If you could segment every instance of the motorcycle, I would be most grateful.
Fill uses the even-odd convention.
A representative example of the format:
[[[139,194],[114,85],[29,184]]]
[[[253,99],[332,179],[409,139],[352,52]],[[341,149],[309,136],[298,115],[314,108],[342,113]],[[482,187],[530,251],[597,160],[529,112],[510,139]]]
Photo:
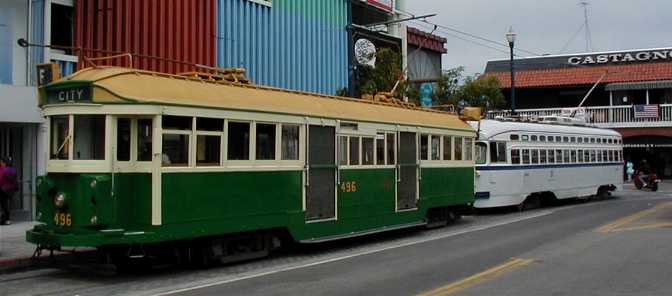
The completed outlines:
[[[646,179],[646,186],[642,183],[639,177],[639,176],[644,175],[642,171],[638,171],[636,172],[635,173],[634,184],[638,190],[642,190],[643,188],[647,188],[654,192],[658,190],[658,186],[661,180],[658,177],[655,173],[650,173]]]

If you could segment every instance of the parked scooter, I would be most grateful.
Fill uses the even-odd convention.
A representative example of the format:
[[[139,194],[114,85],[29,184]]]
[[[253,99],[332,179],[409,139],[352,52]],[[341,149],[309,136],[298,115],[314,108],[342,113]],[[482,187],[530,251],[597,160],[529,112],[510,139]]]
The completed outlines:
[[[651,191],[656,191],[658,190],[658,186],[661,180],[658,177],[655,173],[650,173],[646,179],[646,186],[642,183],[639,177],[640,176],[644,173],[640,171],[636,171],[635,174],[634,183],[637,189],[641,190],[645,188],[651,189]]]

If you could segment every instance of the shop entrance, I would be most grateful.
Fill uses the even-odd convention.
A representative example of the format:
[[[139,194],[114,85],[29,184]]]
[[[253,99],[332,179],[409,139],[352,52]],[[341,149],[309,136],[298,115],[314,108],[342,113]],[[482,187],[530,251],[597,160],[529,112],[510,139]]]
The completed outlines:
[[[672,178],[672,137],[652,136],[639,136],[635,137],[629,137],[624,139],[624,151],[625,161],[631,161],[634,165],[636,170],[640,165],[645,158],[651,167],[652,171],[656,173],[664,179]]]

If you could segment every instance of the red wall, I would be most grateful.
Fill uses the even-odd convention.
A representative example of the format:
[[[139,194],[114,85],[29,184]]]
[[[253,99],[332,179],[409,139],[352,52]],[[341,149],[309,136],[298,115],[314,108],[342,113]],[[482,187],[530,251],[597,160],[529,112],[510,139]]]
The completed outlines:
[[[216,67],[216,40],[215,21],[216,5],[215,0],[75,0],[75,46],[83,49],[82,54],[88,57],[104,55],[99,52],[94,52],[90,49],[109,51],[108,55],[114,52],[133,54],[134,68],[171,73],[190,71],[195,68],[188,64],[202,64]],[[120,59],[106,64],[121,65],[125,64]],[[81,61],[78,66],[83,67]]]

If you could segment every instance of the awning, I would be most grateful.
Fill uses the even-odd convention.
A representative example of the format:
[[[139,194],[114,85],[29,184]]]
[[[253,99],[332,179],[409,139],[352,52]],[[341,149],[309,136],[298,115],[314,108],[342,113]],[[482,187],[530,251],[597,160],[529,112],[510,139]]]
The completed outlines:
[[[634,90],[657,89],[672,88],[672,80],[663,80],[659,81],[651,81],[637,82],[619,83],[615,83],[607,84],[605,88],[607,92],[608,91]]]

